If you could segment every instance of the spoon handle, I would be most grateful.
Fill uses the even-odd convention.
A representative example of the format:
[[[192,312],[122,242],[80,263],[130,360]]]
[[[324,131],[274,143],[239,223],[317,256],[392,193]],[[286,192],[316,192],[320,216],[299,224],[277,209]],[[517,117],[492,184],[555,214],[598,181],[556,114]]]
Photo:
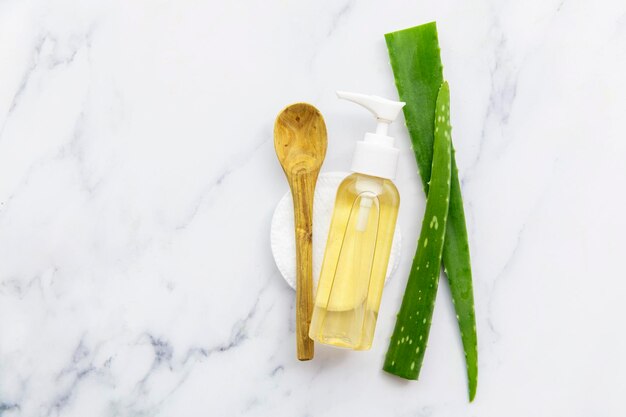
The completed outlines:
[[[297,271],[296,282],[296,328],[297,350],[298,359],[303,361],[312,359],[314,355],[314,341],[308,337],[313,307],[312,258],[312,226],[314,189],[317,178],[317,172],[301,171],[293,176],[291,185],[293,198],[296,242],[296,267]]]

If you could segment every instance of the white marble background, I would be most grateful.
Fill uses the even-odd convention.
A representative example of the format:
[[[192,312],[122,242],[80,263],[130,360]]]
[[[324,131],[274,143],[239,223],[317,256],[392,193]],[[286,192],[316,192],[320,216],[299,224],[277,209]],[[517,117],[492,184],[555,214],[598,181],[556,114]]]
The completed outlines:
[[[625,255],[626,217],[626,4],[622,0],[444,1],[265,1],[136,0],[84,1],[0,0],[0,417],[71,416],[230,416],[573,417],[626,415]],[[269,250],[269,223],[274,206],[287,187],[273,151],[272,128],[277,111],[292,101],[310,101],[325,114],[330,136],[326,171],[347,169],[355,141],[372,123],[369,114],[334,97],[334,89],[346,89],[397,98],[382,34],[437,19],[446,77],[451,83],[453,124],[472,250],[479,338],[480,374],[477,401],[468,405],[463,357],[447,285],[441,286],[421,381],[405,383],[380,370],[413,253],[424,201],[403,123],[394,126],[402,151],[397,183],[403,198],[399,225],[405,237],[401,268],[385,292],[373,350],[356,354],[317,346],[315,361],[300,364],[295,358],[293,293],[279,277]]]

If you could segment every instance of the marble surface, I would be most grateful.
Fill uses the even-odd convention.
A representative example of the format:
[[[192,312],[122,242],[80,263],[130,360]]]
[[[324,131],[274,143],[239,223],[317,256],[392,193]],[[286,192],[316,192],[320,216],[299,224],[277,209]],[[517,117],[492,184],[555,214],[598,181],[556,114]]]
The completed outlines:
[[[624,333],[626,278],[621,258],[626,251],[625,230],[626,3],[620,1],[535,0],[531,1],[315,1],[277,0],[233,2],[187,0],[129,1],[1,0],[0,5],[0,416],[376,416],[418,417],[626,416],[626,337]],[[463,357],[447,285],[440,287],[429,345],[419,382],[403,382],[380,370],[413,253],[424,201],[404,124],[393,127],[402,151],[397,184],[402,196],[399,224],[405,237],[400,268],[384,294],[373,350],[359,353],[317,347],[315,361],[300,364],[295,358],[293,293],[278,274],[269,249],[269,226],[273,208],[287,187],[273,150],[272,125],[278,110],[292,101],[310,101],[324,113],[330,136],[325,170],[346,170],[355,142],[372,123],[369,114],[333,96],[337,88],[397,98],[382,34],[437,19],[446,77],[451,83],[453,133],[465,201],[473,263],[479,339],[480,377],[476,402],[468,405]]]

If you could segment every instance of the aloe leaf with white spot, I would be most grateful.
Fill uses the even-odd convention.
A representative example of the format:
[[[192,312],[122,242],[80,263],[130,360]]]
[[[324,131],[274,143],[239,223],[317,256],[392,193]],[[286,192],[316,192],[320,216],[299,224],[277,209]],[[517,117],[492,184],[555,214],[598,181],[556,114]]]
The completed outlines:
[[[430,23],[387,34],[385,36],[396,85],[401,100],[407,103],[403,110],[425,192],[428,196],[433,156],[435,105],[439,89],[443,81],[443,72],[436,23]],[[469,246],[458,173],[452,146],[450,203],[443,253],[443,262],[456,312],[466,359],[470,401],[474,399],[477,383],[477,341]]]
[[[451,148],[449,114],[449,85],[444,82],[440,89],[436,104],[435,134],[432,173],[423,221],[416,254],[414,258],[401,306],[387,353],[383,370],[407,379],[417,379],[421,367],[428,338],[441,267],[442,256],[449,205],[451,169]]]

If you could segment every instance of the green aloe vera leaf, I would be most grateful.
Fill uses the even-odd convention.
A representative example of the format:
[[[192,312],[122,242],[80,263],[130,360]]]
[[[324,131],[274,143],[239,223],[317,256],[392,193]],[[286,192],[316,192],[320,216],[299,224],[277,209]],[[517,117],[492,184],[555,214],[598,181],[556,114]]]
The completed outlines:
[[[433,163],[431,181],[417,249],[394,330],[386,356],[383,369],[388,372],[407,379],[417,379],[421,368],[430,328],[441,267],[446,225],[449,207],[451,168],[451,141],[449,117],[449,88],[447,83],[442,83],[437,101]]]
[[[443,81],[443,70],[441,62],[436,23],[430,23],[387,34],[385,36],[396,85],[401,100],[407,103],[403,109],[414,152],[426,194],[428,194],[432,163],[434,132],[435,104],[440,86]],[[458,172],[452,147],[450,205],[443,251],[443,261],[456,312],[466,359],[470,401],[474,399],[477,385],[477,340],[469,247]]]

